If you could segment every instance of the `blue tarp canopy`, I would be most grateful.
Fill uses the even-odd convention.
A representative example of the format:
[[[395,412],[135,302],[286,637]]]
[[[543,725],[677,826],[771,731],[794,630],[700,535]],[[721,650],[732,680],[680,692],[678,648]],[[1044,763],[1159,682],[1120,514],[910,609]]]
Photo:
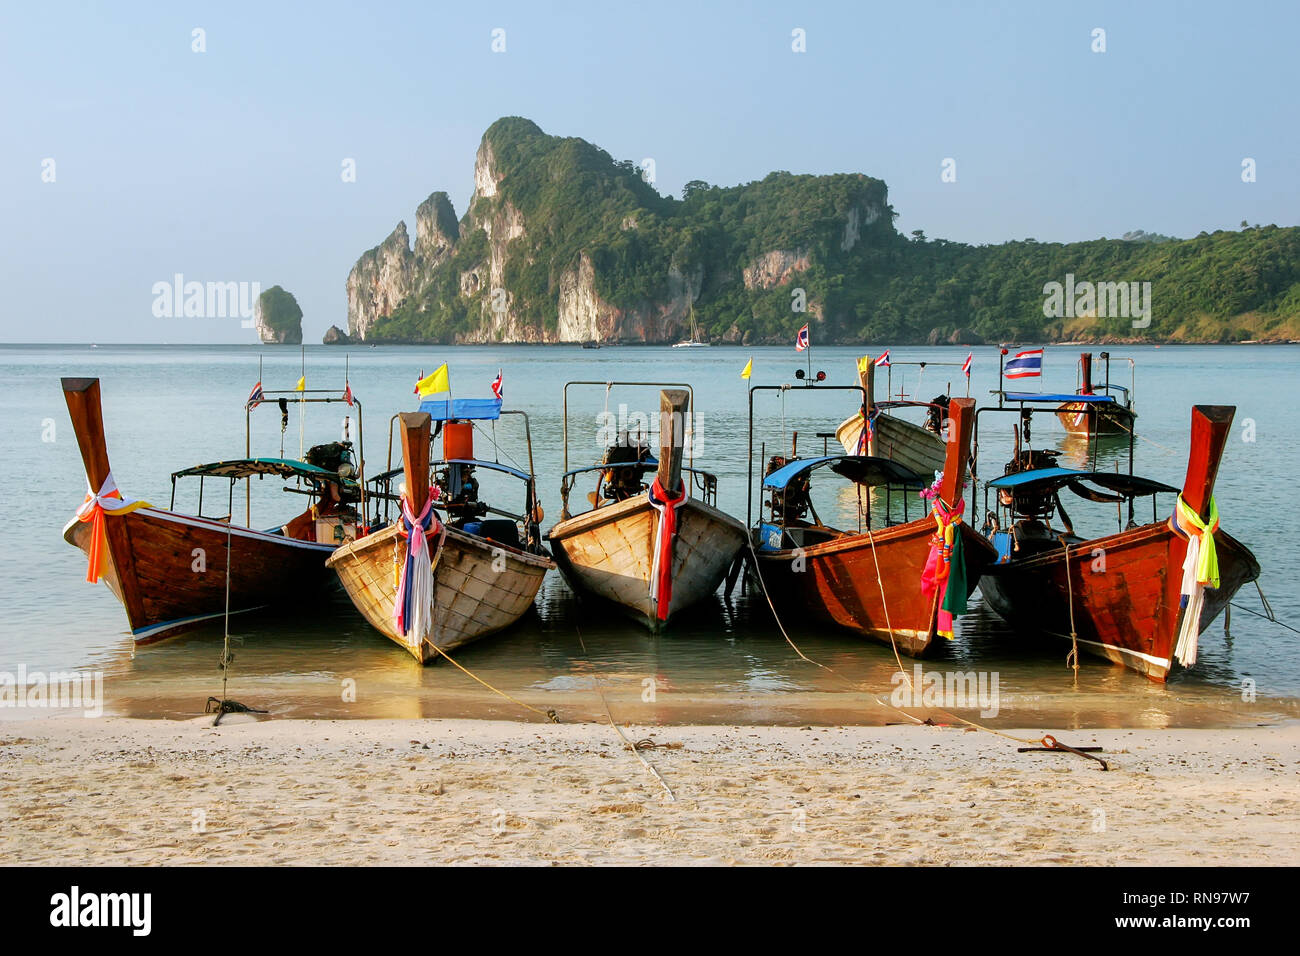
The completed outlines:
[[[1054,402],[1113,403],[1117,400],[1112,395],[1098,394],[1087,395],[1064,393],[1038,393],[1016,392],[1003,392],[1004,397],[1007,401],[1022,402],[1031,401]]]
[[[813,469],[829,465],[833,471],[858,484],[869,485],[895,484],[916,487],[924,487],[923,478],[912,471],[888,459],[867,456],[834,455],[814,458],[794,460],[764,478],[763,484],[765,488],[780,490],[785,488],[794,478]]]
[[[417,410],[429,413],[434,420],[497,420],[500,416],[502,404],[500,400],[494,399],[424,399]]]
[[[1037,492],[1049,491],[1079,482],[1086,481],[1116,493],[1127,496],[1154,494],[1158,492],[1177,493],[1179,489],[1163,483],[1141,477],[1109,472],[1084,471],[1059,467],[1027,470],[989,481],[989,487],[1003,489],[1031,490]]]

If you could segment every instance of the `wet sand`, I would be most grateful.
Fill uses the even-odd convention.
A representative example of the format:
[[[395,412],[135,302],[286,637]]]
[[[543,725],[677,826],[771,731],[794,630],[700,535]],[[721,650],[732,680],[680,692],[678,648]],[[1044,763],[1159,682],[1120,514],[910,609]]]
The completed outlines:
[[[675,794],[675,802],[608,724],[449,720],[263,720],[231,715],[215,730],[209,717],[183,721],[54,717],[0,721],[0,859],[13,864],[576,864],[1178,864],[1227,866],[1300,864],[1300,725],[1224,730],[1060,731],[1060,739],[1075,746],[1102,745],[1111,770],[1069,753],[1016,753],[1018,743],[986,733],[931,726],[863,727],[687,726],[625,727],[628,738],[657,744],[641,752]]]

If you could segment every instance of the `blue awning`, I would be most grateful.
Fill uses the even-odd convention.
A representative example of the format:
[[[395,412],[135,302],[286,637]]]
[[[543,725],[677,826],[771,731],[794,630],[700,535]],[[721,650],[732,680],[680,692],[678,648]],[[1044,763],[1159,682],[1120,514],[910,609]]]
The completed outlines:
[[[1034,401],[1047,402],[1115,403],[1116,399],[1111,395],[1095,394],[1087,395],[1064,393],[1038,393],[1016,392],[1003,392],[1004,397],[1007,401],[1022,402]]]
[[[1025,471],[997,478],[988,483],[989,487],[1000,489],[1019,489],[1040,492],[1052,490],[1069,485],[1078,491],[1077,482],[1085,481],[1127,497],[1159,493],[1177,493],[1179,489],[1151,479],[1112,472],[1083,471],[1057,467]]]
[[[764,478],[763,484],[765,488],[780,490],[785,488],[794,478],[813,469],[828,465],[840,475],[858,484],[869,485],[895,484],[916,487],[924,487],[923,478],[910,470],[888,459],[867,456],[834,455],[807,459],[795,459]]]
[[[427,399],[421,402],[418,410],[429,413],[434,420],[442,421],[453,420],[497,420],[500,416],[502,404],[498,399],[469,399],[439,400]]]

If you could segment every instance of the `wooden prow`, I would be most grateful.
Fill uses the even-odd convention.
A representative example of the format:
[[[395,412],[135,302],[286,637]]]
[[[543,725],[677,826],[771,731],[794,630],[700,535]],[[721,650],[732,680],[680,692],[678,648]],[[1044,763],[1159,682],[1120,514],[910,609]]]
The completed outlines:
[[[1208,516],[1209,506],[1226,441],[1235,415],[1236,406],[1195,405],[1192,411],[1191,437],[1187,470],[1182,492],[1183,500],[1205,521]]]
[[[870,419],[874,403],[874,360],[872,356],[868,355],[864,357],[865,367],[858,370],[859,383],[864,392],[864,397],[862,409],[864,433],[868,435],[867,444],[864,453],[869,456],[876,456],[874,429],[868,430],[867,423]]]
[[[431,416],[426,412],[400,413],[401,437],[406,494],[414,514],[419,515],[428,497],[429,477]]]
[[[1093,393],[1092,382],[1092,353],[1081,353],[1080,361],[1081,375],[1081,381],[1080,394],[1088,395]]]
[[[681,471],[684,453],[686,416],[689,412],[689,393],[684,390],[662,390],[660,394],[661,403],[660,414],[660,452],[657,478],[664,491],[675,496],[681,485]]]
[[[89,485],[94,492],[98,492],[110,470],[103,425],[99,378],[61,378],[61,384],[81,453]]]
[[[939,495],[949,508],[955,508],[962,499],[964,482],[975,413],[975,400],[968,398],[952,398],[949,405],[945,462],[942,481],[939,488]]]
[[[61,383],[91,492],[98,493],[110,471],[103,422],[99,378],[64,378]],[[121,599],[133,627],[144,618],[142,594],[136,575],[130,542],[130,533],[125,520],[107,515],[104,525],[108,556],[118,580]]]

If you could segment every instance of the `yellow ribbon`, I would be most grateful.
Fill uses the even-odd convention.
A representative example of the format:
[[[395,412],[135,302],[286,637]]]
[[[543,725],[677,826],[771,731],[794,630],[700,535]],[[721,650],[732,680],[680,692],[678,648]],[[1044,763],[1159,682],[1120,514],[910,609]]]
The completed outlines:
[[[1177,497],[1176,510],[1179,525],[1190,534],[1195,532],[1200,540],[1196,572],[1197,582],[1216,589],[1220,587],[1220,577],[1214,533],[1219,528],[1219,516],[1216,500],[1211,495],[1208,520],[1202,522],[1198,514],[1184,500],[1181,494]]]

